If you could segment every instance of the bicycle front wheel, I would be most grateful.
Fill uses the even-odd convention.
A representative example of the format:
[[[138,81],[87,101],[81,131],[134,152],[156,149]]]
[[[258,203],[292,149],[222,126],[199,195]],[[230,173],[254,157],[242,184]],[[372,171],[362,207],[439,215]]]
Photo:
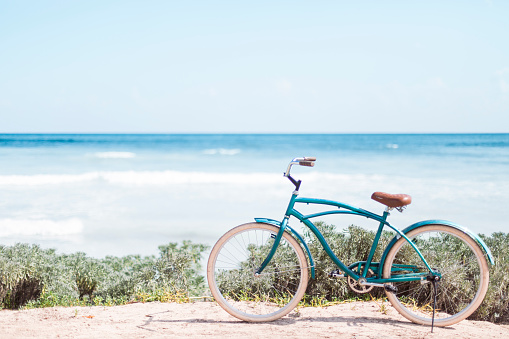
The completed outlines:
[[[436,269],[441,274],[441,278],[437,285],[435,321],[435,326],[448,326],[456,323],[466,318],[476,310],[483,300],[487,290],[489,281],[488,265],[483,251],[475,240],[460,230],[446,225],[435,224],[419,227],[406,234],[417,247],[432,269]],[[425,280],[419,281],[391,283],[398,289],[396,293],[386,291],[389,300],[399,313],[411,321],[422,325],[431,325],[433,313],[434,295],[434,288],[431,282]],[[383,269],[383,277],[387,278],[410,273],[427,272],[429,271],[413,248],[404,238],[400,238],[388,253]]]
[[[274,256],[260,275],[254,274],[270,252],[279,228],[271,225],[260,223],[248,223],[234,228],[221,237],[211,251],[207,267],[207,277],[211,292],[217,303],[230,314],[242,320],[251,322],[272,321],[284,316],[294,309],[302,298],[307,287],[308,275],[307,259],[298,242],[289,234],[285,232]]]

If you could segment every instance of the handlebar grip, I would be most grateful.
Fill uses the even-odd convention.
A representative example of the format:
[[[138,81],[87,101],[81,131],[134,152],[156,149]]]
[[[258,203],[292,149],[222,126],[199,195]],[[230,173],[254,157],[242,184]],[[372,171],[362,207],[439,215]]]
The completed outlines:
[[[300,160],[299,165],[304,166],[313,167],[315,163],[312,161],[301,161]]]
[[[303,159],[304,161],[308,161],[312,162],[316,161],[316,157],[304,157]]]

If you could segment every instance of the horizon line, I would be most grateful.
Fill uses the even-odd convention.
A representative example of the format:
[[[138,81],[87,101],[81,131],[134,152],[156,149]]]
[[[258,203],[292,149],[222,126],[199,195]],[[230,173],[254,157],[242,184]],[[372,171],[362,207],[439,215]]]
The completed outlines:
[[[461,135],[484,134],[509,134],[509,130],[508,132],[0,132],[0,135]]]

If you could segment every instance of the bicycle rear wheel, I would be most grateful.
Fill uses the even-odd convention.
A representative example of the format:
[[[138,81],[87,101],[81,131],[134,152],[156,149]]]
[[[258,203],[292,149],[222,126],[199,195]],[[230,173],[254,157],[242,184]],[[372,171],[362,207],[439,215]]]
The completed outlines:
[[[271,249],[279,229],[271,225],[259,223],[248,223],[234,228],[221,237],[211,251],[207,267],[207,277],[211,292],[217,303],[230,314],[240,319],[251,322],[270,321],[283,317],[296,307],[303,296],[307,287],[308,275],[307,259],[298,242],[289,234],[285,232],[274,256],[265,269],[260,275],[255,275],[255,270],[259,268]]]
[[[438,270],[441,274],[441,279],[437,284],[435,326],[448,326],[456,323],[466,318],[476,310],[483,300],[487,290],[489,281],[489,274],[487,262],[483,251],[475,241],[466,234],[455,228],[445,225],[436,224],[419,227],[406,234],[415,244],[432,269]],[[398,289],[396,293],[387,291],[387,297],[391,303],[401,315],[413,322],[425,325],[431,325],[433,312],[434,292],[433,284],[425,280],[419,281],[391,283]],[[429,272],[426,267],[415,251],[404,238],[400,238],[388,253],[383,269],[383,277],[388,278],[395,275],[416,272]],[[413,265],[412,269],[403,267],[398,265]]]

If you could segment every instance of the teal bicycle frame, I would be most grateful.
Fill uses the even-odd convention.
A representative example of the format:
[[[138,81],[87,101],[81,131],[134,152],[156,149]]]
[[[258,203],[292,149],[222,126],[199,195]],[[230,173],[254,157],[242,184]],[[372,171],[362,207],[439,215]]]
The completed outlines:
[[[386,208],[382,216],[380,215],[336,201],[310,198],[298,198],[301,181],[295,181],[289,174],[290,167],[285,174],[296,187],[287,208],[283,221],[264,218],[254,218],[257,222],[270,224],[279,227],[274,243],[268,255],[256,272],[258,275],[262,272],[274,255],[285,231],[289,232],[300,241],[307,253],[310,263],[312,279],[315,279],[315,265],[310,250],[301,235],[288,225],[289,218],[293,216],[306,225],[317,238],[327,254],[338,267],[347,275],[356,280],[363,278],[366,283],[377,286],[384,286],[385,283],[411,281],[426,280],[430,277],[440,276],[440,272],[433,270],[414,243],[405,234],[418,227],[430,224],[444,224],[460,230],[475,240],[485,252],[491,264],[495,264],[489,249],[479,237],[459,225],[443,220],[435,220],[423,221],[412,225],[401,231],[390,224],[387,220],[391,208]],[[379,226],[366,261],[359,261],[347,266],[334,254],[324,237],[310,219],[332,214],[347,214],[365,217],[379,222]],[[429,272],[421,272],[416,265],[393,264],[390,271],[394,273],[390,278],[382,278],[382,271],[387,253],[401,236],[409,243],[416,252]],[[388,227],[397,233],[383,252],[380,262],[372,261],[384,227]],[[294,207],[298,203],[331,206],[335,209],[307,215],[301,213]],[[370,268],[374,272],[373,276],[367,277]],[[412,273],[402,273],[403,271]],[[357,272],[353,271],[356,267]]]

